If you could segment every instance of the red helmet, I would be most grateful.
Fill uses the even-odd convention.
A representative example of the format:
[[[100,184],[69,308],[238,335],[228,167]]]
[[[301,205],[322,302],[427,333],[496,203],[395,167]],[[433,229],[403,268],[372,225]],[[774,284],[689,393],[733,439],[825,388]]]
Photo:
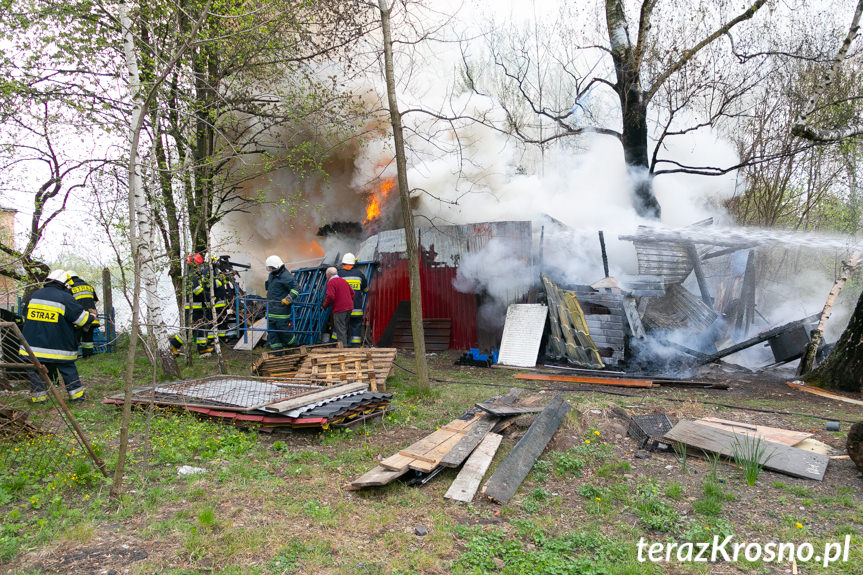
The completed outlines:
[[[194,254],[190,254],[187,258],[187,264],[201,264],[205,261],[204,260],[201,254],[195,253]]]

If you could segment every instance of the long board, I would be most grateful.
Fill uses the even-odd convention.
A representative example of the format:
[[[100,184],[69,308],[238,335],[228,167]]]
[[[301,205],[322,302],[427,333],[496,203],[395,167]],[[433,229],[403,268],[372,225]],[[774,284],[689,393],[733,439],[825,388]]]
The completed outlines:
[[[503,461],[485,485],[484,492],[487,497],[500,504],[506,504],[515,493],[550,440],[559,427],[570,406],[561,396],[556,395],[536,419],[525,434]]]
[[[497,451],[502,439],[500,434],[488,433],[470,456],[444,496],[446,498],[466,502],[472,501],[477,490]]]
[[[753,425],[711,417],[708,417],[697,420],[696,422],[704,425],[766,440],[791,446],[795,446],[802,441],[813,436],[813,433],[801,432],[779,428],[757,425]]]
[[[829,460],[826,455],[806,451],[778,443],[762,440],[763,453],[760,462],[765,469],[778,472],[795,477],[822,480]],[[735,443],[746,440],[745,436],[729,431],[714,428],[692,421],[683,420],[665,434],[664,438],[707,451],[720,454],[727,457],[733,457]]]
[[[639,387],[648,388],[652,387],[652,381],[639,379],[609,378],[585,376],[569,376],[546,374],[517,374],[513,377],[517,379],[543,381],[552,381],[596,384],[629,387]]]
[[[382,486],[387,484],[407,473],[408,468],[398,471],[394,471],[386,469],[381,466],[377,466],[365,474],[356,479],[350,483],[348,489],[354,490],[372,486]]]
[[[790,382],[786,382],[788,386],[801,391],[820,396],[860,406],[863,406],[863,400],[860,400],[834,393],[820,388],[819,388]]]
[[[240,339],[235,345],[233,349],[235,350],[250,351],[255,348],[266,333],[267,329],[267,318],[261,318],[254,323],[251,327],[252,330],[246,332],[245,337]]]

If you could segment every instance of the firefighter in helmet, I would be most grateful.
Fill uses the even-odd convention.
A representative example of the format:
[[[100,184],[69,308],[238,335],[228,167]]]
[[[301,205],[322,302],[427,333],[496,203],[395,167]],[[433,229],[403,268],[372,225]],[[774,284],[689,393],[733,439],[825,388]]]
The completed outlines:
[[[65,287],[69,276],[64,270],[55,270],[47,275],[44,287],[34,292],[24,306],[23,314],[25,318],[22,333],[34,355],[45,366],[52,381],[57,382],[58,376],[62,376],[70,401],[83,401],[85,389],[81,382],[75,364],[78,354],[78,347],[75,330],[89,327],[96,315],[85,309]],[[35,403],[47,401],[47,386],[40,372],[34,368],[30,368],[29,375],[31,386],[31,399]],[[25,357],[29,355],[23,345],[19,349],[19,354]]]
[[[100,326],[96,304],[98,298],[93,287],[88,283],[79,277],[76,271],[71,270],[67,270],[68,279],[66,283],[67,288],[71,293],[77,302],[96,317],[93,321],[83,328],[79,330],[81,352],[83,359],[92,356],[95,352],[93,337],[94,330]]]
[[[363,273],[356,269],[357,259],[352,253],[346,253],[342,259],[342,266],[338,271],[338,275],[346,280],[354,292],[354,307],[350,314],[349,337],[349,347],[361,347],[362,341],[363,309],[366,295],[368,291],[368,284],[367,279]]]
[[[293,275],[285,266],[280,257],[276,255],[272,255],[266,258],[265,264],[269,273],[265,286],[267,293],[267,335],[269,346],[274,351],[280,350],[295,343],[295,335],[289,332],[293,329],[291,318],[291,306],[295,298],[299,295]]]
[[[186,280],[187,300],[185,307],[190,314],[190,325],[194,331],[197,350],[201,357],[207,357],[213,352],[213,347],[210,342],[212,338],[209,305],[209,279],[208,268],[202,255],[197,252],[188,256],[186,263]],[[172,341],[172,345],[176,350],[175,342],[179,343],[177,335]]]

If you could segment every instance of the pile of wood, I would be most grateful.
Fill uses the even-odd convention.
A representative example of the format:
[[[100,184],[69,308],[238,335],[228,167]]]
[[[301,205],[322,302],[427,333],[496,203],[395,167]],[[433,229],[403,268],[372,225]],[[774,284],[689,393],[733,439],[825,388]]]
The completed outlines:
[[[42,430],[28,421],[29,413],[6,406],[2,406],[0,409],[0,437],[8,438],[42,434]]]
[[[531,401],[517,402],[523,390],[513,388],[506,395],[492,398],[411,445],[382,460],[379,465],[350,484],[350,489],[385,485],[413,471],[415,476],[429,479],[445,468],[464,466],[445,495],[449,499],[468,502],[472,501],[494,457],[502,439],[500,432],[510,426],[520,414],[542,411],[526,433],[489,479],[482,492],[493,501],[504,504],[512,497],[558,428],[570,407],[560,396],[555,396],[544,408],[536,406]]]
[[[304,346],[276,354],[266,353],[253,364],[252,372],[260,376],[286,378],[308,384],[327,386],[348,383],[365,383],[371,391],[386,391],[386,378],[391,374],[397,350],[392,348],[342,348],[340,344],[318,346]]]
[[[253,374],[265,377],[281,377],[290,378],[296,376],[298,370],[311,351],[323,349],[330,350],[342,349],[341,342],[337,343],[308,346],[300,346],[296,348],[290,348],[277,352],[266,352],[252,365],[251,370]]]
[[[386,391],[386,378],[390,375],[397,352],[395,348],[352,348],[350,349],[318,349],[310,351],[297,370],[295,378],[315,382],[320,385],[330,385],[348,382],[365,382],[372,391]]]

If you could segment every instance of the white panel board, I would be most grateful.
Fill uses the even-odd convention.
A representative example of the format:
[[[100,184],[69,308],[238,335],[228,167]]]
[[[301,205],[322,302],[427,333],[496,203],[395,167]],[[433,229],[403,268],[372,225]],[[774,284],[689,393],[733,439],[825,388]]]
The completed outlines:
[[[547,306],[540,304],[513,304],[508,307],[498,360],[498,364],[517,367],[535,367],[539,348],[547,317]]]

